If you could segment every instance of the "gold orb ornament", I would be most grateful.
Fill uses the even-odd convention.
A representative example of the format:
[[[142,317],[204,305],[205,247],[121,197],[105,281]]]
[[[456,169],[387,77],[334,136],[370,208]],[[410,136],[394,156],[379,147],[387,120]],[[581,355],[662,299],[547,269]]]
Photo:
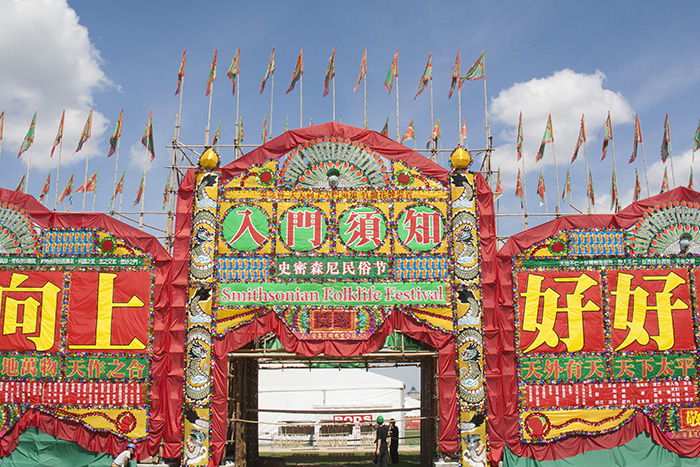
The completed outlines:
[[[461,169],[466,168],[470,166],[472,162],[472,158],[470,153],[465,149],[460,146],[453,151],[451,158],[452,167]]]
[[[204,169],[210,170],[214,169],[218,166],[219,162],[219,156],[212,148],[208,148],[199,158],[199,166]]]

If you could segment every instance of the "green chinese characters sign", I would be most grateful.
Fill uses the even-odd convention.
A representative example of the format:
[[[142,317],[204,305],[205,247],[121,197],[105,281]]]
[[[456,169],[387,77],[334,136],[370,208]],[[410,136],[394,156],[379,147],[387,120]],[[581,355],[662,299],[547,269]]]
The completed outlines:
[[[235,250],[244,251],[248,251],[255,250],[263,245],[267,240],[269,233],[269,222],[266,215],[262,209],[256,206],[250,205],[242,205],[240,206],[235,206],[228,210],[223,219],[222,232],[225,240],[229,247]]]
[[[413,250],[422,251],[428,251],[440,245],[443,239],[443,222],[441,214],[439,210],[433,206],[421,205],[415,205],[407,208],[400,214],[397,220],[397,230],[399,238],[406,247]]]
[[[288,210],[281,216],[280,223],[280,237],[284,243],[290,250],[299,251],[310,251],[315,249],[322,245],[325,240],[327,231],[326,221],[323,213],[320,209],[315,207],[297,206]]]
[[[341,215],[339,222],[339,230],[342,241],[350,249],[361,252],[374,250],[382,244],[386,235],[386,221],[383,215],[379,209],[367,206],[350,208]]]

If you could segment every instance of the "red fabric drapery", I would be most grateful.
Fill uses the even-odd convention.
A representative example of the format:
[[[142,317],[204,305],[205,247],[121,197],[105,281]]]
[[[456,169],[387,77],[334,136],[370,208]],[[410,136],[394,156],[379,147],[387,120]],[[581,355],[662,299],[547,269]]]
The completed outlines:
[[[669,440],[645,415],[638,413],[632,421],[615,432],[593,436],[574,436],[548,444],[528,444],[520,442],[519,434],[517,380],[512,272],[512,258],[520,252],[562,230],[578,228],[618,228],[627,229],[634,225],[650,207],[674,201],[700,202],[700,193],[681,187],[665,193],[634,203],[615,215],[596,215],[563,217],[511,237],[498,254],[494,270],[498,276],[492,287],[484,285],[484,320],[486,380],[488,398],[490,459],[495,466],[501,458],[506,445],[515,455],[530,457],[539,460],[550,460],[573,456],[589,450],[606,449],[621,445],[629,441],[642,431],[647,431],[656,443],[682,456],[691,457],[700,456],[700,443],[694,440]]]
[[[125,240],[135,247],[152,255],[155,266],[153,364],[151,421],[148,440],[137,445],[137,459],[157,453],[161,440],[165,442],[166,456],[179,457],[180,447],[180,421],[184,332],[184,319],[174,320],[170,310],[170,300],[171,290],[168,286],[172,279],[172,259],[155,237],[117,221],[103,214],[57,213],[50,211],[32,197],[18,192],[0,189],[0,202],[7,202],[21,207],[32,217],[32,221],[43,228],[97,228],[104,229]],[[75,441],[85,448],[93,451],[117,453],[125,448],[127,441],[112,435],[92,431],[75,422],[59,420],[52,416],[30,409],[0,441],[0,456],[6,456],[15,449],[20,434],[28,427],[37,427],[46,433],[68,441]]]

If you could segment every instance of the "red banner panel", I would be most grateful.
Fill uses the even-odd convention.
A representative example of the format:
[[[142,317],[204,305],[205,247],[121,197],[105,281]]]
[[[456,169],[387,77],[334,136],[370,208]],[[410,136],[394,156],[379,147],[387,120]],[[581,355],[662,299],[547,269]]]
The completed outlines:
[[[0,271],[0,317],[2,321],[2,332],[0,336],[0,350],[50,352],[58,350],[60,342],[59,336],[60,326],[59,318],[63,301],[63,290],[64,276],[62,272],[41,272],[33,271]]]
[[[520,350],[525,354],[535,352],[565,353],[582,351],[595,352],[604,351],[603,313],[601,287],[601,274],[597,271],[525,271],[517,273],[517,295],[520,330]]]
[[[151,277],[149,271],[121,271],[117,272],[71,272],[69,303],[69,314],[67,328],[67,350],[81,352],[102,352],[107,351],[132,352],[146,352],[149,338],[149,319],[151,296],[150,291]]]
[[[642,270],[609,270],[608,275],[612,329],[611,334],[613,351],[667,351],[694,350],[693,320],[691,306],[689,273],[687,269],[646,269]]]
[[[608,406],[646,406],[654,404],[675,404],[694,403],[696,399],[696,390],[694,381],[652,381],[648,382],[571,384],[551,385],[529,385],[522,388],[524,409],[551,408],[555,407]]]
[[[55,404],[65,405],[129,406],[139,406],[147,403],[144,395],[145,387],[140,383],[85,382],[53,382],[31,381],[0,381],[0,403],[7,404],[17,403],[50,405]]]

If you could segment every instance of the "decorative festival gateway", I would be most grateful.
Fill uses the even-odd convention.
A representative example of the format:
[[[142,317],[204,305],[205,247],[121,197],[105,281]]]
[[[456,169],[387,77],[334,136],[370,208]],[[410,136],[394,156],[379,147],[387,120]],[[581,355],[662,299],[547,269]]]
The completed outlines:
[[[700,433],[698,421],[698,355],[699,315],[697,285],[700,278],[700,194],[682,187],[633,204],[616,215],[593,215],[561,218],[510,238],[498,254],[498,288],[485,293],[486,372],[500,377],[487,379],[490,421],[489,434],[491,462],[500,461],[506,447],[515,456],[549,460],[568,457],[590,450],[620,446],[645,430],[657,444],[683,456],[696,457]]]
[[[495,239],[490,191],[482,178],[467,172],[472,159],[465,150],[457,149],[452,174],[415,152],[372,131],[329,123],[286,133],[223,168],[218,168],[218,156],[211,149],[202,154],[199,171],[189,170],[180,187],[175,252],[177,302],[188,302],[185,347],[184,432],[183,462],[192,465],[218,465],[224,451],[227,425],[228,354],[273,331],[286,350],[309,357],[317,355],[352,357],[377,351],[394,329],[436,348],[439,398],[437,445],[425,447],[428,461],[436,449],[445,453],[466,452],[465,458],[484,459],[486,446],[481,325],[480,245],[494,257]],[[251,463],[257,459],[257,430],[247,453],[245,444],[235,447]],[[479,217],[487,219],[479,242]],[[240,444],[247,435],[235,434]]]
[[[181,366],[182,352],[177,353],[178,342],[164,331],[171,328],[170,299],[167,284],[171,269],[171,258],[154,238],[101,214],[62,214],[50,212],[30,196],[0,189],[0,304],[2,327],[0,342],[0,455],[6,456],[16,449],[19,437],[28,427],[37,427],[43,432],[78,444],[91,451],[117,453],[129,442],[136,442],[139,457],[155,454],[164,439],[164,454],[174,456],[179,450],[177,426],[166,422],[179,413],[178,384],[167,380],[168,372]],[[36,462],[42,462],[41,453],[37,453]],[[161,351],[172,346],[170,354]]]

